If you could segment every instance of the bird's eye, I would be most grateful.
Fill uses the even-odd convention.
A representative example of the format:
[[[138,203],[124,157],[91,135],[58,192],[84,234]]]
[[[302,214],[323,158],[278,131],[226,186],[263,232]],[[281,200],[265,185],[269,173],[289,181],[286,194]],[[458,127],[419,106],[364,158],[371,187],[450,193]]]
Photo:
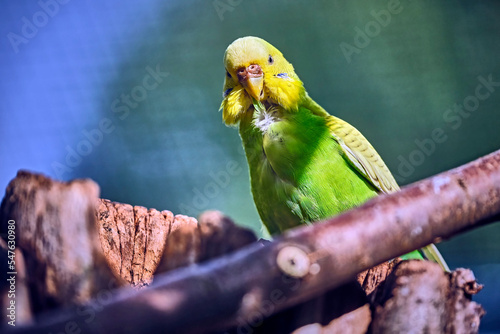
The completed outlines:
[[[268,62],[269,64],[273,64],[274,62],[274,60],[272,56],[270,55],[269,54]]]
[[[231,76],[229,72],[227,71],[226,70],[226,74],[228,78],[231,78]]]

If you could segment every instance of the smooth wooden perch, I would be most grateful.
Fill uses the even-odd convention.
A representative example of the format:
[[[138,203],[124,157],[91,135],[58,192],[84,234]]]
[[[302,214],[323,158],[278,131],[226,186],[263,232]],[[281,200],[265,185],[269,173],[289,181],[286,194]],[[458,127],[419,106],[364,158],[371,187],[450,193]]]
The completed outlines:
[[[114,332],[121,330],[137,333],[147,333],[162,328],[171,333],[185,333],[224,329],[244,323],[257,327],[254,315],[271,315],[353,280],[359,272],[415,249],[451,236],[497,218],[500,212],[500,150],[490,155],[458,168],[406,187],[397,193],[377,197],[359,208],[324,222],[291,230],[267,245],[254,244],[234,253],[200,265],[190,266],[157,276],[151,287],[135,292],[126,291],[101,305],[92,321],[86,322],[81,315],[69,311],[37,326],[24,328],[20,332],[33,333],[65,330],[64,325],[71,321],[83,332]],[[463,323],[455,324],[442,319],[430,328],[431,322],[421,330],[454,332],[460,325],[465,332],[476,332],[481,313],[474,303],[469,303],[470,309],[463,310]],[[464,292],[478,290],[473,278],[467,271],[455,273],[451,278]],[[409,311],[404,314],[404,328],[418,328],[427,321],[426,314],[414,314]],[[433,266],[425,262],[404,262],[395,271],[396,284],[405,271],[423,272],[418,266]],[[438,294],[441,304],[431,312],[446,312],[448,298],[456,303],[461,298],[451,296],[445,292]],[[397,303],[404,299],[404,288],[400,294],[403,299],[395,299],[392,307],[388,297],[382,309],[398,310]],[[397,325],[398,313],[386,312],[387,318]],[[374,322],[372,332],[384,332],[384,327]],[[433,274],[439,280],[445,274],[435,270]],[[417,274],[415,280],[426,280]]]

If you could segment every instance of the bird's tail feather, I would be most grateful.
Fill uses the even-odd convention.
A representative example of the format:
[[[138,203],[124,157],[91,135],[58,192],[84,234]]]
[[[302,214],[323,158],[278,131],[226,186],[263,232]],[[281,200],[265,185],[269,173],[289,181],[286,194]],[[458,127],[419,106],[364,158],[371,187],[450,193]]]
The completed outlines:
[[[441,266],[444,271],[449,272],[450,272],[450,270],[446,262],[437,248],[434,244],[431,244],[421,249],[421,251],[425,258],[432,261],[437,263]]]
[[[446,272],[451,272],[446,262],[435,245],[431,244],[421,249],[413,251],[402,256],[399,257],[405,260],[410,260],[414,259],[419,260],[427,260],[435,262],[440,265],[442,269]]]

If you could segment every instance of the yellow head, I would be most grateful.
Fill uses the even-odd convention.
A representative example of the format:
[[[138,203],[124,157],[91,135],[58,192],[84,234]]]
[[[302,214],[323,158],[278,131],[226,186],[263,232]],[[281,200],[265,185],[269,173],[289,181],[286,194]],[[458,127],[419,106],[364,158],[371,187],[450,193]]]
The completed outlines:
[[[238,123],[242,115],[246,112],[252,112],[253,99],[262,103],[277,104],[290,111],[296,110],[300,101],[305,93],[302,82],[295,73],[292,65],[285,59],[280,51],[264,40],[256,37],[247,36],[236,40],[227,48],[224,57],[224,62],[226,73],[223,95],[224,99],[221,106],[224,122],[229,125]]]

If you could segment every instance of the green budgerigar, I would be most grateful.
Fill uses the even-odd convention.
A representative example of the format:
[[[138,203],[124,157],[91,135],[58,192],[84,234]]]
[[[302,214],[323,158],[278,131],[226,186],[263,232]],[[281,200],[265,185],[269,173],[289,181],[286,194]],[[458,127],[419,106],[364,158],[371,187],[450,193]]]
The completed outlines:
[[[256,37],[244,37],[235,40],[227,49],[223,58],[226,72],[221,106],[223,119],[226,125],[238,125],[249,166],[253,197],[262,221],[272,235],[293,227],[330,217],[357,206],[380,193],[394,192],[400,188],[379,155],[365,137],[356,129],[346,122],[327,113],[323,108],[310,98],[293,67],[276,48],[264,40]],[[433,244],[420,251],[428,258],[439,263],[446,270],[450,270]],[[413,251],[412,255],[421,254]]]

